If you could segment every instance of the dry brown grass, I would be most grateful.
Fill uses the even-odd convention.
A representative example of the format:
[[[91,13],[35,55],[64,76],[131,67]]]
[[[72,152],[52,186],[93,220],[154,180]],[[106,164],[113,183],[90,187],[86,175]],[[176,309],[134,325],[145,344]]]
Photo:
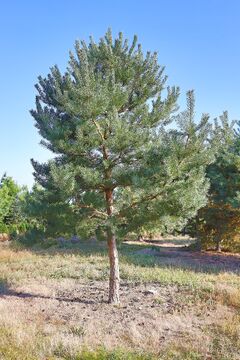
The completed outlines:
[[[148,255],[135,255],[138,248],[133,245],[120,248],[121,258],[122,282],[121,292],[122,304],[118,307],[109,306],[106,302],[107,294],[108,260],[103,246],[93,248],[83,244],[79,248],[59,249],[54,248],[47,251],[16,250],[5,247],[0,251],[0,270],[1,274],[0,289],[0,359],[20,360],[53,359],[113,359],[117,360],[172,359],[188,359],[237,360],[239,355],[239,305],[240,293],[239,274],[215,270],[207,272],[203,269],[184,269],[184,259],[179,259],[179,267],[166,266],[163,261],[165,257],[156,258]],[[158,292],[154,295],[145,293],[148,288],[153,288]]]
[[[227,285],[218,284],[215,288],[214,294],[215,296],[216,301],[223,304],[229,306],[227,307],[232,307],[239,311],[240,311],[240,292],[238,288],[235,288],[231,286]]]

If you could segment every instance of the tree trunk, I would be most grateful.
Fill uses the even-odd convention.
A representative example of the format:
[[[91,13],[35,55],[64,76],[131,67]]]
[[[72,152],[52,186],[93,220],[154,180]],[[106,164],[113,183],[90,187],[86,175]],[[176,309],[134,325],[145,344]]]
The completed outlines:
[[[217,252],[221,252],[221,244],[220,246],[221,241],[218,237],[216,244],[216,250]]]
[[[139,234],[137,238],[138,241],[144,241],[142,234]]]
[[[195,226],[196,242],[196,250],[198,251],[202,251],[202,244],[201,237],[199,229],[199,219],[197,216]]]
[[[109,229],[108,232],[108,248],[110,267],[109,289],[109,303],[114,304],[118,304],[120,303],[119,292],[120,280],[119,271],[118,250],[117,252],[116,240],[115,236],[111,229]]]
[[[107,230],[107,236],[108,250],[110,267],[109,290],[109,303],[114,304],[118,304],[120,303],[119,292],[120,280],[119,271],[118,250],[117,252],[116,240],[114,232],[110,224]],[[113,191],[108,189],[105,193],[107,208],[107,213],[110,219],[112,217],[113,213]]]

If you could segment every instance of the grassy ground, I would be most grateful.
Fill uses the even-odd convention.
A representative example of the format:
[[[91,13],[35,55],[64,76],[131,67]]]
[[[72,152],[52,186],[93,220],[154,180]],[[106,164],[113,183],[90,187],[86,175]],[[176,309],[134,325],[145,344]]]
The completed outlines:
[[[121,305],[117,307],[106,304],[107,296],[108,262],[106,249],[103,243],[86,242],[61,248],[54,246],[49,249],[36,248],[27,250],[11,246],[1,245],[0,253],[0,359],[20,360],[37,359],[137,359],[190,359],[236,360],[240,358],[240,257],[236,255],[199,254],[172,248],[170,239],[165,248],[157,243],[151,244],[123,244],[119,245],[121,270]],[[177,240],[172,240],[173,247],[177,246]]]

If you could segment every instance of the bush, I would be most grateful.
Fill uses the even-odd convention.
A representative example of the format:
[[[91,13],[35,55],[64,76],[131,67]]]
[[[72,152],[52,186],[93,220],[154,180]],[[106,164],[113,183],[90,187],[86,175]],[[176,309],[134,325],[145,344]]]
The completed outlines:
[[[206,207],[201,210],[199,214],[199,221],[197,225],[197,229],[198,235],[201,240],[201,244],[203,249],[209,249],[213,248],[217,250],[222,250],[236,252],[240,252],[240,208],[235,208],[228,204],[214,203],[209,203]]]
[[[38,229],[34,228],[29,230],[25,233],[16,237],[16,240],[20,243],[25,246],[30,247],[36,244],[42,243],[45,235],[43,230],[42,229]]]

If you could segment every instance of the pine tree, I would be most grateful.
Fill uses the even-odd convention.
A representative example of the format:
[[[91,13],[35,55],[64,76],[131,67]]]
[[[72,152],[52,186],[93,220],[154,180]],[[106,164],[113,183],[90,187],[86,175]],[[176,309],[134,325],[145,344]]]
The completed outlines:
[[[14,180],[9,176],[8,177],[5,172],[0,181],[0,232],[5,232],[9,233],[15,230],[20,230],[22,227],[24,222],[20,207],[20,202],[22,197],[24,196],[25,188],[18,186]]]
[[[214,244],[216,250],[220,252],[222,243],[227,248],[232,250],[237,247],[236,241],[238,241],[238,249],[240,245],[239,239],[240,219],[240,135],[239,130],[234,132],[234,127],[235,123],[229,121],[227,111],[220,118],[221,122],[218,126],[221,134],[221,140],[215,162],[207,167],[207,176],[210,180],[209,199],[206,207],[202,208],[199,212],[198,217],[198,228],[202,244],[206,248]]]
[[[71,204],[78,216],[78,231],[87,235],[95,234],[106,237],[108,246],[110,264],[109,303],[119,303],[119,268],[116,241],[132,231],[138,231],[142,226],[151,227],[166,222],[170,225],[179,221],[179,226],[188,218],[194,216],[198,208],[205,204],[208,185],[205,178],[205,168],[214,159],[206,140],[209,132],[208,117],[204,115],[199,125],[194,124],[194,96],[192,91],[188,95],[188,109],[175,118],[171,115],[177,110],[178,87],[166,87],[166,78],[163,67],[159,66],[156,53],[143,52],[141,45],[137,45],[137,38],[129,45],[121,33],[114,41],[110,29],[97,44],[91,37],[89,45],[84,42],[76,42],[75,47],[76,54],[70,53],[69,67],[63,75],[56,65],[45,79],[40,77],[37,85],[36,110],[31,111],[42,139],[41,143],[53,152],[56,156],[54,160],[42,165],[33,160],[36,180],[45,188],[49,182],[53,185],[51,191],[58,191],[62,201]],[[175,120],[179,130],[169,130],[169,124]]]
[[[228,118],[228,113],[224,112],[222,116],[220,117],[221,121],[222,143],[220,144],[218,152],[216,157],[216,161],[210,165],[207,169],[207,175],[210,180],[210,189],[211,199],[215,202],[219,203],[221,202],[228,203],[232,205],[238,205],[239,201],[237,198],[238,191],[240,190],[240,176],[239,169],[240,161],[238,145],[239,139],[238,134],[234,132],[234,122],[230,122]]]

